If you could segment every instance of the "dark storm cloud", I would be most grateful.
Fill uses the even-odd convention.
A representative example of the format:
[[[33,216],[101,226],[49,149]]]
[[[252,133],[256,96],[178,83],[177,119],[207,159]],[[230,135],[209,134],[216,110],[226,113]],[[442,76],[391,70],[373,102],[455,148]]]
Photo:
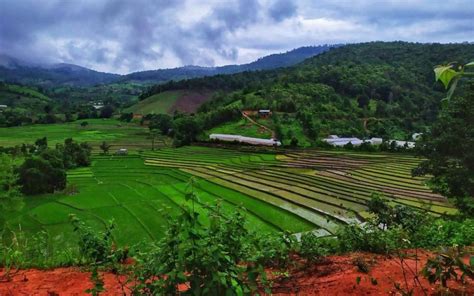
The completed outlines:
[[[285,19],[294,15],[295,15],[297,9],[296,5],[293,1],[287,0],[278,0],[270,7],[269,12],[270,16],[275,20],[277,21],[281,21]]]
[[[373,40],[404,40],[426,42],[436,41],[447,42],[473,41],[474,31],[474,6],[470,0],[393,0],[381,1],[357,0],[240,0],[188,0],[184,1],[166,0],[84,0],[80,1],[54,0],[0,0],[0,53],[36,62],[64,62],[73,63],[105,71],[122,72],[194,64],[211,66],[239,62],[247,62],[263,55],[300,46],[330,42],[355,42]]]

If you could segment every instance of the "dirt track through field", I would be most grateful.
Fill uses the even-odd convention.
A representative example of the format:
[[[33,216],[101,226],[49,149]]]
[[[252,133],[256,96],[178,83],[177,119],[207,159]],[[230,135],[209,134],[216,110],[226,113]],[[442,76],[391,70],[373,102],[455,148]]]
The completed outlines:
[[[272,138],[273,139],[275,139],[275,132],[267,127],[255,121],[249,116],[244,112],[241,112],[243,117],[247,119],[247,120],[253,124],[258,126],[263,129],[268,131],[271,132]]]

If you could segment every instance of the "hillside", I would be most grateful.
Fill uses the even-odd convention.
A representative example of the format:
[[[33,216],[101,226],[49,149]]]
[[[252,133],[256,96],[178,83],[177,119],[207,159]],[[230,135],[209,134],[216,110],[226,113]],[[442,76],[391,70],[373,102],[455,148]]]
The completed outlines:
[[[152,87],[142,97],[149,96],[164,91],[184,89],[211,89],[224,91],[223,95],[217,96],[199,108],[202,113],[206,113],[234,102],[241,102],[243,109],[269,108],[287,114],[276,119],[275,124],[282,130],[288,129],[288,124],[298,124],[309,138],[314,140],[329,134],[364,136],[392,137],[401,139],[408,138],[412,133],[425,131],[436,118],[441,100],[444,96],[444,88],[434,82],[433,66],[455,60],[461,63],[474,59],[474,44],[429,44],[398,42],[372,42],[339,47],[309,59],[293,67],[268,71],[248,72],[231,75],[219,75],[211,77],[172,82]],[[280,134],[280,138],[289,138],[293,136],[291,132]]]
[[[171,69],[162,69],[136,72],[125,75],[114,74],[95,71],[87,68],[71,64],[62,63],[56,64],[48,64],[32,63],[24,61],[5,55],[0,55],[0,80],[17,83],[47,87],[60,86],[67,86],[84,87],[93,86],[98,84],[121,83],[137,83],[141,84],[156,83],[161,83],[173,80],[178,80],[222,74],[229,74],[247,71],[251,71],[280,68],[290,66],[300,62],[305,59],[321,53],[340,45],[323,45],[321,46],[314,46],[302,47],[283,53],[274,54],[263,57],[251,63],[239,65],[229,65],[218,67],[185,66]]]
[[[19,85],[2,83],[0,81],[0,105],[6,105],[10,108],[18,108],[32,111],[33,110],[42,110],[46,105],[51,103],[52,101],[49,97],[39,91],[39,90],[32,87],[23,86]]]
[[[102,83],[109,83],[115,81],[120,75],[95,71],[87,68],[71,64],[59,63],[61,64],[42,64],[30,63],[13,58],[5,55],[0,55],[0,79],[4,81],[23,84],[50,87],[59,85],[80,86],[89,86]]]
[[[199,106],[210,99],[211,99],[213,93],[205,90],[194,91],[182,90],[176,91],[167,91],[154,95],[142,100],[128,108],[125,109],[124,112],[130,112],[143,115],[150,114],[172,114],[176,111],[190,113],[196,112]]]

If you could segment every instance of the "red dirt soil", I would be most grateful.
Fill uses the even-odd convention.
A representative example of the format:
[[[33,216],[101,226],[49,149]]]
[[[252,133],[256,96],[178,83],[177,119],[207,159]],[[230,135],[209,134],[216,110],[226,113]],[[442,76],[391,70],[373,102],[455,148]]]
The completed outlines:
[[[291,277],[281,276],[274,281],[273,288],[273,295],[401,295],[395,288],[395,283],[399,283],[402,288],[406,288],[405,282],[399,259],[395,257],[389,257],[371,254],[354,253],[342,256],[327,256],[324,261],[304,268],[295,269],[290,271]],[[92,287],[89,279],[90,273],[77,268],[60,268],[52,270],[23,270],[15,274],[10,281],[0,282],[0,295],[86,295],[85,290]],[[100,295],[123,295],[120,281],[125,282],[125,277],[119,277],[110,273],[103,273],[106,291]],[[464,286],[452,281],[448,283],[452,295],[474,295],[474,283],[471,279]],[[420,270],[432,254],[424,251],[418,251],[418,262],[413,259],[406,259],[406,263],[413,271],[416,267]],[[436,295],[440,290],[439,286],[431,285],[420,275],[419,279],[427,294],[428,295]],[[354,258],[362,258],[369,266],[369,273],[360,272],[354,263]],[[414,287],[414,277],[408,270],[407,275],[407,282],[409,289]],[[417,287],[414,291],[414,295],[423,295],[421,288]],[[361,277],[358,285],[357,277]],[[270,269],[269,274],[275,274]],[[414,254],[414,250],[409,253]]]

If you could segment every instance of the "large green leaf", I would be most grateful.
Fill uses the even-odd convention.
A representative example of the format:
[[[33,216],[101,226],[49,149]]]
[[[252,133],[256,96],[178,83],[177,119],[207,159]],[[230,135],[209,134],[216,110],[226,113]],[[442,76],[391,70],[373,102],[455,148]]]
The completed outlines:
[[[455,90],[460,77],[461,76],[456,76],[458,77],[455,77],[447,93],[447,97],[445,99],[449,100],[452,96]]]
[[[435,75],[435,79],[441,81],[445,87],[447,89],[452,79],[458,75],[460,74],[454,70],[453,70],[451,66],[439,66],[434,69]]]

